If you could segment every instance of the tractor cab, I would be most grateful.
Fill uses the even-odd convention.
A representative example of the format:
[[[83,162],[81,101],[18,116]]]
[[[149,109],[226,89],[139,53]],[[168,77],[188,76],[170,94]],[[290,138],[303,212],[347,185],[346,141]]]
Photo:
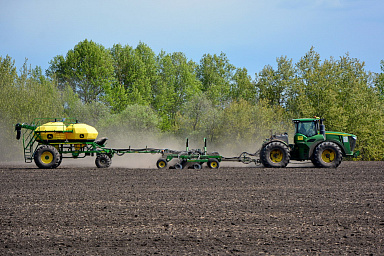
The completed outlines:
[[[317,135],[321,135],[325,138],[325,126],[323,123],[323,119],[322,119],[315,117],[316,118],[312,118],[294,119],[292,120],[295,126],[295,142],[305,140],[312,137]]]
[[[325,127],[323,123],[323,119],[322,119],[316,117],[314,118],[292,119],[295,126],[294,145],[290,145],[292,149],[293,147],[292,156],[293,159],[302,160],[307,160],[311,154],[313,147],[321,142],[325,141],[326,137],[325,132]]]
[[[294,121],[295,125],[296,134],[300,134],[307,137],[311,137],[317,134],[319,129],[317,120],[305,121],[298,121],[296,120]]]

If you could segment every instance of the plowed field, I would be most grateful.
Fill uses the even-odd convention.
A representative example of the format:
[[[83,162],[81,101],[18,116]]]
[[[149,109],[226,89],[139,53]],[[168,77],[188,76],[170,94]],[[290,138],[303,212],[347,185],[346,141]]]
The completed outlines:
[[[135,169],[115,167],[100,170],[92,165],[79,167],[63,165],[56,169],[48,170],[37,169],[33,164],[0,164],[0,255],[18,254],[23,255],[110,255],[114,254],[135,255],[184,255],[188,254],[211,255],[255,255],[259,254],[290,255],[384,254],[384,162],[343,162],[338,169],[318,169],[310,165],[291,165],[283,169],[270,169],[249,166],[235,167],[222,167],[216,170],[205,168],[198,170],[187,169],[179,170]]]

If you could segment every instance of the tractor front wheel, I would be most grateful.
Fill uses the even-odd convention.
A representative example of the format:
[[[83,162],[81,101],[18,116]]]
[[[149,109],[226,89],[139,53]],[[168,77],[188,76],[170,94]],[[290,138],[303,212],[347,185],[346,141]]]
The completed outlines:
[[[54,147],[50,145],[43,145],[39,147],[38,147],[34,154],[34,161],[36,165],[40,168],[44,169],[48,169],[55,168],[59,166],[61,162],[61,157],[57,149]]]
[[[326,168],[337,168],[340,164],[342,160],[342,153],[340,148],[336,143],[332,142],[323,142],[316,147],[314,151],[312,159],[311,159],[313,164],[317,167]]]
[[[111,165],[111,161],[112,161],[110,156],[106,154],[98,154],[96,158],[95,163],[98,168],[107,168]]]
[[[289,150],[286,144],[283,143],[278,141],[277,141],[264,145],[260,153],[260,159],[262,163],[265,167],[279,168],[286,167],[290,160],[290,155]]]

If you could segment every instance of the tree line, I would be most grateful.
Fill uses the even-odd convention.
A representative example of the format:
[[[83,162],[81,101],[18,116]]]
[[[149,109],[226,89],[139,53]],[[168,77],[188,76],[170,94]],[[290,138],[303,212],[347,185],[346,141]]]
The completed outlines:
[[[30,122],[36,117],[74,117],[97,128],[101,132],[113,131],[120,136],[155,133],[159,136],[189,137],[195,139],[208,138],[213,145],[241,150],[245,148],[256,150],[261,142],[270,135],[271,131],[278,133],[288,131],[292,134],[291,118],[319,116],[326,119],[326,129],[357,134],[361,160],[383,160],[384,112],[384,61],[381,61],[381,73],[377,74],[366,70],[363,62],[348,55],[321,60],[320,56],[312,47],[296,64],[286,56],[277,57],[275,67],[267,65],[252,78],[247,69],[235,67],[225,54],[204,54],[199,63],[190,60],[181,52],[167,53],[163,51],[157,54],[146,44],[140,43],[135,47],[118,44],[109,49],[92,41],[85,40],[78,43],[64,55],[54,56],[45,72],[39,67],[33,68],[26,63],[18,71],[11,56],[0,57],[0,87],[3,92],[0,97],[1,128],[4,133],[0,140],[1,145],[15,145],[11,126],[18,122]],[[0,154],[6,158],[12,157],[10,148],[2,146]]]

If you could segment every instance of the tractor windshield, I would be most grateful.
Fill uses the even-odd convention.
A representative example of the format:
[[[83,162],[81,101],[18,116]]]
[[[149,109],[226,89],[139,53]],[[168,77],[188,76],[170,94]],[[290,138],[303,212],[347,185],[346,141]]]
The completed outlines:
[[[304,135],[308,137],[309,137],[313,136],[317,134],[317,131],[316,122],[310,121],[306,122],[297,122],[296,125],[296,133],[299,133]]]

